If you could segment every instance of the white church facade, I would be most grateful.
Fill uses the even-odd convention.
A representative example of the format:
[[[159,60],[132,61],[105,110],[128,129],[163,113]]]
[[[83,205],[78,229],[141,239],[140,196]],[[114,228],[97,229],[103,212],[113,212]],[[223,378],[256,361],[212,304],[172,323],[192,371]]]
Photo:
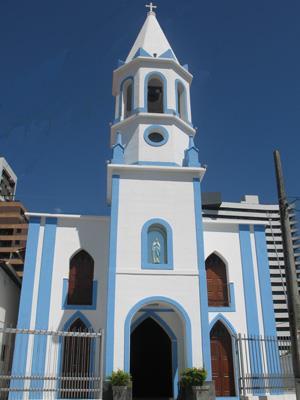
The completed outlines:
[[[113,72],[113,93],[116,102],[114,122],[111,127],[112,160],[107,167],[107,199],[110,209],[110,216],[93,216],[31,213],[18,323],[18,327],[42,330],[69,330],[74,325],[94,330],[105,329],[104,375],[110,375],[113,370],[121,369],[132,373],[137,397],[146,397],[143,373],[150,374],[149,368],[155,369],[155,374],[163,377],[159,384],[165,392],[153,392],[152,397],[177,397],[180,372],[187,367],[205,367],[210,382],[214,378],[217,396],[224,398],[239,398],[238,375],[231,337],[236,334],[276,336],[276,332],[264,224],[260,221],[237,221],[225,218],[221,220],[202,217],[201,186],[206,170],[200,163],[194,141],[196,131],[192,124],[190,93],[192,76],[187,67],[180,64],[157,21],[155,13],[151,10],[126,60]],[[33,347],[33,356],[18,363],[18,347],[16,343],[14,364],[15,372],[22,375],[30,362],[32,374],[44,374],[47,363],[47,352],[36,362],[36,353],[43,350]],[[156,365],[150,359],[155,350],[151,342],[151,337],[158,349]],[[253,369],[259,368],[260,360],[253,360]]]

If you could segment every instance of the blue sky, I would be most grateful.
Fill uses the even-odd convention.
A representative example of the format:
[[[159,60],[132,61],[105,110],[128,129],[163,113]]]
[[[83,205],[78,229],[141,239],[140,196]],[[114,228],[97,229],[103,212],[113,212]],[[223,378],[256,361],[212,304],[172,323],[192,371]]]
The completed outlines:
[[[32,211],[96,214],[108,213],[106,202],[106,162],[111,156],[109,145],[109,123],[113,120],[114,100],[111,94],[112,74],[118,59],[125,59],[146,17],[145,0],[123,0],[106,2],[98,0],[78,0],[26,1],[0,0],[0,155],[5,156],[19,177],[17,196]],[[194,125],[198,127],[197,144],[200,150],[200,161],[209,166],[202,186],[204,191],[221,191],[224,201],[239,201],[243,194],[258,194],[263,202],[276,202],[276,191],[272,150],[278,148],[281,152],[288,193],[292,196],[300,195],[299,180],[300,159],[299,155],[300,135],[300,54],[299,50],[300,28],[300,2],[296,0],[281,1],[277,0],[232,0],[188,1],[161,0],[156,2],[158,6],[157,17],[176,55],[183,64],[188,63],[194,76],[192,87],[192,109]]]

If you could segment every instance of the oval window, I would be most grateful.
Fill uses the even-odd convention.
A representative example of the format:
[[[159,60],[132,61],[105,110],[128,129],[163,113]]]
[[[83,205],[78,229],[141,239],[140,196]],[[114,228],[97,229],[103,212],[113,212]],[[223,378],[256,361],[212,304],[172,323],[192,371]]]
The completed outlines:
[[[151,142],[158,143],[162,142],[164,140],[164,136],[161,133],[157,132],[153,132],[149,134],[148,137]]]

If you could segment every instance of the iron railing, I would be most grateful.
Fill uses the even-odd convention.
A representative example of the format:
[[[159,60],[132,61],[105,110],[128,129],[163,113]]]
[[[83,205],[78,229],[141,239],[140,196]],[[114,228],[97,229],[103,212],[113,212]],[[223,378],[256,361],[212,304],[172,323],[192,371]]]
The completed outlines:
[[[20,399],[63,399],[67,398],[86,399],[102,399],[102,379],[103,331],[93,332],[88,330],[80,331],[55,331],[22,329],[0,328],[0,399],[7,399],[11,400]]]
[[[247,336],[239,334],[236,338],[236,347],[240,393],[245,396],[251,394],[256,395],[289,393],[295,391],[295,385],[291,355],[291,342],[289,337],[253,336]]]

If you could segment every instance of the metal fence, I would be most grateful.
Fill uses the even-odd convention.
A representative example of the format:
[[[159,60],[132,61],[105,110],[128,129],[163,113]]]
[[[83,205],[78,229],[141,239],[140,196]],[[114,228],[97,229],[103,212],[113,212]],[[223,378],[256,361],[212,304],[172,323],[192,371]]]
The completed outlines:
[[[281,337],[245,336],[240,334],[236,338],[237,359],[239,375],[239,383],[240,393],[243,395],[255,394],[253,395],[276,394],[280,394],[294,392],[295,386],[291,354],[291,342],[289,337]]]
[[[7,399],[11,400],[20,399],[80,399],[100,399],[102,395],[102,379],[103,331],[95,332],[87,330],[67,331],[55,331],[0,328],[0,399]]]

